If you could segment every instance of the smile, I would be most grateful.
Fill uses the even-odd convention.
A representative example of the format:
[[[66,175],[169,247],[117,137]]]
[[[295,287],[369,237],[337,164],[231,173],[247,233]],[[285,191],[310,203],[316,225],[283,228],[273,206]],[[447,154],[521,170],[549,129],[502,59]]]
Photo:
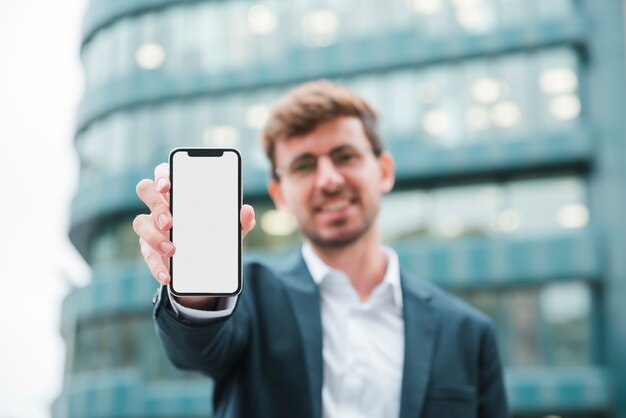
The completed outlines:
[[[324,212],[331,211],[335,211],[343,209],[347,207],[351,204],[351,200],[347,199],[342,199],[329,203],[325,204],[320,207],[320,211]]]

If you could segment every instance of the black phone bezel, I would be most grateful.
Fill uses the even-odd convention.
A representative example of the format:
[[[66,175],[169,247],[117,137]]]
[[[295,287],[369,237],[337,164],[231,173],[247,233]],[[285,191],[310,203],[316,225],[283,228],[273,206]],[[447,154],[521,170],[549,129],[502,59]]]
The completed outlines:
[[[173,268],[175,253],[170,259],[170,268],[169,266],[170,281],[168,285],[168,289],[173,295],[182,297],[195,296],[223,296],[221,297],[235,296],[241,293],[243,289],[242,264],[242,228],[239,214],[242,206],[242,159],[240,151],[235,148],[194,147],[193,147],[186,147],[182,148],[176,148],[171,151],[169,155],[169,168],[170,182],[171,186],[169,199],[170,211],[173,218],[175,217],[173,203],[173,194],[175,190],[174,169],[173,158],[176,153],[185,152],[191,157],[222,157],[225,152],[233,152],[237,156],[238,174],[238,206],[239,210],[237,214],[238,234],[238,282],[237,289],[232,293],[192,292],[194,293],[180,292],[176,291],[174,287],[174,281]],[[170,241],[174,243],[174,223],[169,233]]]

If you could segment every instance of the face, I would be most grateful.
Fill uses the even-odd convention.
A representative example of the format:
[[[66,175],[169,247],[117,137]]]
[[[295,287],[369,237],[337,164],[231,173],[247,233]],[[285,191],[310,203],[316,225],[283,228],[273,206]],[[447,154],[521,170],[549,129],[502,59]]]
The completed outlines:
[[[354,117],[340,117],[317,126],[311,133],[278,142],[275,147],[275,162],[279,170],[279,180],[269,181],[269,192],[278,208],[291,212],[295,216],[300,230],[315,246],[327,248],[337,248],[350,245],[366,235],[376,233],[373,227],[379,209],[382,196],[392,189],[394,182],[394,166],[390,154],[384,153],[376,158],[359,119]]]

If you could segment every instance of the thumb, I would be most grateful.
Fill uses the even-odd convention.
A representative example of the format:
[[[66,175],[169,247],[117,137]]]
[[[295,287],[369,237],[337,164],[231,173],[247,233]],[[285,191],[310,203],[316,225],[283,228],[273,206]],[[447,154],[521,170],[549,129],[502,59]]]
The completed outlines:
[[[253,229],[256,224],[254,210],[252,206],[245,204],[241,206],[240,217],[240,222],[242,227],[243,237],[244,237]]]

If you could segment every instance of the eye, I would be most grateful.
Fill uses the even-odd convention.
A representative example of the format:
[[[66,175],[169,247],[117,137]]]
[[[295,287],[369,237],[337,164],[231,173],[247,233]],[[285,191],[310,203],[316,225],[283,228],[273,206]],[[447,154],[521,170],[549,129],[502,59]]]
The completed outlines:
[[[338,151],[332,155],[332,159],[335,165],[346,165],[355,162],[359,159],[359,155],[357,151],[352,149],[343,149]]]
[[[298,175],[302,175],[311,173],[315,171],[316,165],[316,158],[302,158],[295,161],[290,165],[289,170],[291,174]]]

